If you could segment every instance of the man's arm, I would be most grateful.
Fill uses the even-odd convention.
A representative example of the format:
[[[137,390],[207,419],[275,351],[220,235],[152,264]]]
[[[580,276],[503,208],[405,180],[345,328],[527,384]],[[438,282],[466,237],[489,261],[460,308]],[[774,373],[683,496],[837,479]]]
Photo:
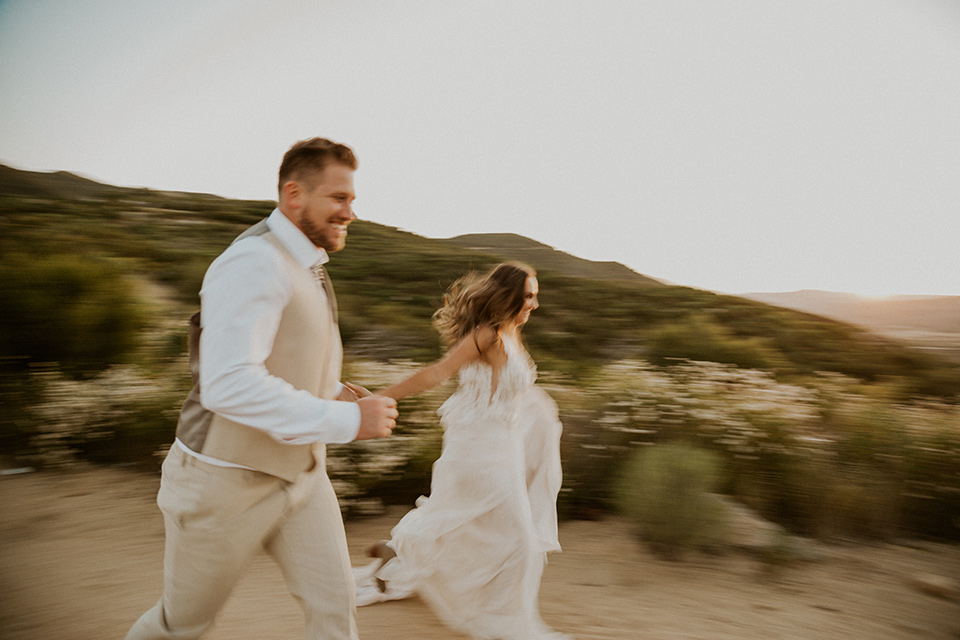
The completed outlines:
[[[264,364],[271,351],[283,309],[289,300],[291,292],[282,257],[273,246],[261,238],[252,237],[236,242],[210,265],[201,289],[203,331],[200,338],[200,384],[202,404],[209,410],[246,425],[265,431],[278,441],[291,444],[349,442],[359,435],[363,411],[357,403],[323,400],[304,390],[298,390],[284,380],[270,374]]]

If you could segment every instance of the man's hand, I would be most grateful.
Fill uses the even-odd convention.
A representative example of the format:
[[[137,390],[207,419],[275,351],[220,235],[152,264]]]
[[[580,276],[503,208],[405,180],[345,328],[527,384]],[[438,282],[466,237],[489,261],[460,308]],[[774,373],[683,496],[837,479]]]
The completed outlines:
[[[390,436],[395,425],[398,414],[396,400],[388,397],[373,394],[356,400],[361,412],[361,418],[359,431],[356,440],[362,440]]]

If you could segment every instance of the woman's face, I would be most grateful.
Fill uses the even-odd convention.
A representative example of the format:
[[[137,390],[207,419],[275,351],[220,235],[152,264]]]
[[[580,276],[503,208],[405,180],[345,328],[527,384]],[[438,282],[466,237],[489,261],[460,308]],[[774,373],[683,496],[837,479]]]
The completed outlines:
[[[529,319],[531,312],[539,307],[538,299],[539,285],[535,276],[528,276],[525,283],[524,294],[524,301],[523,306],[516,319],[516,325],[520,326],[526,323]]]

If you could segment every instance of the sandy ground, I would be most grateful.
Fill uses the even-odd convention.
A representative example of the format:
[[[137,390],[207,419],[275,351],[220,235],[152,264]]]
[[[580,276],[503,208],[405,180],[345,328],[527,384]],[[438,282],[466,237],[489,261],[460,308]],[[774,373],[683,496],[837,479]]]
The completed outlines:
[[[635,639],[733,639],[960,640],[960,603],[921,592],[910,583],[920,573],[960,580],[960,547],[923,544],[828,547],[824,560],[787,567],[779,577],[767,577],[756,559],[735,551],[721,556],[696,555],[680,563],[658,560],[637,543],[627,522],[611,519],[599,522],[573,521],[561,525],[560,537],[565,552],[553,555],[543,578],[540,606],[547,623],[582,640]],[[163,530],[155,499],[159,478],[123,470],[100,469],[57,473],[36,473],[0,476],[0,637],[4,640],[99,640],[122,638],[133,621],[155,602],[160,592]],[[264,640],[302,637],[301,615],[269,557],[258,557],[207,638],[211,640]],[[361,638],[383,640],[455,640],[465,637],[446,630],[418,598],[361,608],[358,613]],[[355,564],[365,563],[363,548],[386,535],[402,511],[387,515],[349,521],[347,531]]]

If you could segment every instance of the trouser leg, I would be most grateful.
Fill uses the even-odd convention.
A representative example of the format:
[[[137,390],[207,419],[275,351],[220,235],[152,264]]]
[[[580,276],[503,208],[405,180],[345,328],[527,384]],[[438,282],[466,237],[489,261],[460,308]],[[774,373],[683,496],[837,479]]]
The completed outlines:
[[[164,514],[166,533],[163,594],[158,604],[142,616],[128,633],[127,640],[188,640],[199,638],[211,625],[251,559],[261,548],[281,517],[286,499],[282,481],[256,472],[218,467],[201,462],[174,447],[165,462],[158,503]]]
[[[317,477],[312,480],[314,486],[299,505],[291,505],[287,516],[267,546],[267,550],[277,561],[283,573],[289,590],[303,606],[305,617],[305,639],[310,640],[357,640],[356,615],[356,589],[352,573],[342,518],[334,491],[323,470],[319,468]]]

